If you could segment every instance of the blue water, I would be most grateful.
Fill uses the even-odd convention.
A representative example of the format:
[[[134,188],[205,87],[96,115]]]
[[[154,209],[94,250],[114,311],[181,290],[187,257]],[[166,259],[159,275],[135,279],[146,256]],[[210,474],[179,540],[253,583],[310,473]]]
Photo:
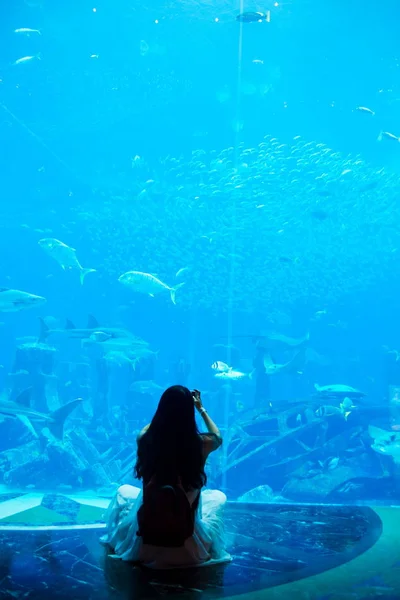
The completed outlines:
[[[145,340],[154,354],[146,366],[108,363],[109,389],[98,377],[97,362],[106,353],[101,343],[88,347],[59,335],[48,341],[57,351],[54,367],[56,398],[62,403],[81,395],[87,407],[72,415],[70,424],[82,428],[103,453],[122,435],[125,445],[134,444],[135,432],[150,420],[160,393],[138,394],[129,389],[133,382],[144,378],[163,388],[177,382],[203,390],[205,404],[225,432],[256,407],[264,413],[279,400],[281,413],[296,399],[310,404],[315,385],[345,384],[363,391],[367,397],[354,407],[352,418],[322,419],[339,438],[327,449],[312,436],[301,441],[309,450],[322,446],[309,463],[304,456],[302,477],[314,469],[328,482],[338,467],[349,467],[337,483],[361,476],[364,482],[355,496],[340,496],[339,501],[368,501],[372,493],[364,478],[384,477],[388,488],[395,491],[397,439],[391,440],[392,455],[381,458],[371,447],[370,424],[395,432],[399,416],[390,401],[390,386],[400,385],[400,368],[393,351],[398,349],[400,143],[388,138],[376,141],[381,131],[400,136],[400,101],[397,5],[392,1],[378,7],[364,2],[298,1],[257,4],[228,2],[153,2],[143,7],[126,1],[110,2],[27,0],[0,7],[0,79],[1,185],[0,286],[46,297],[45,306],[1,315],[0,386],[4,397],[16,398],[25,378],[15,376],[15,354],[21,343],[37,344],[40,318],[52,317],[52,328],[64,328],[66,318],[82,328],[93,314],[101,327],[120,327]],[[250,338],[275,332],[298,339],[308,333],[313,356],[291,374],[270,376],[270,396],[256,399],[255,377],[229,383],[218,381],[210,365],[220,359],[247,376],[252,371],[256,347]],[[226,490],[232,499],[259,485],[267,485],[281,498],[286,481],[264,468],[270,457],[260,453],[250,461],[253,476],[247,479],[245,463],[222,474],[233,447],[228,444],[211,466],[210,481]],[[185,280],[174,306],[167,291],[154,298],[124,287],[117,278],[130,269],[153,274],[171,286]],[[56,238],[74,249],[82,266],[97,269],[80,285],[78,271],[66,271],[37,244],[42,237]],[[238,23],[237,14],[256,10],[271,13],[270,22]],[[271,361],[282,365],[296,353],[285,344],[271,352]],[[127,405],[126,422],[105,418],[107,400],[112,413]],[[360,471],[351,451],[359,435],[364,461]],[[63,483],[53,468],[42,485],[49,488]],[[292,489],[292,498],[324,501],[328,495],[297,495]],[[295,456],[300,446],[288,441],[284,458]],[[1,449],[27,442],[13,436]],[[13,31],[23,26],[41,31],[30,35]],[[187,368],[188,377],[178,374],[178,360]],[[75,365],[85,363],[83,384]],[[392,490],[380,499],[391,501],[398,496]],[[216,344],[234,345],[234,350],[215,349]],[[367,413],[371,407],[383,407],[379,415]],[[89,477],[81,486],[97,488]],[[20,65],[14,62],[29,55],[32,59]],[[374,115],[356,108],[367,107]],[[187,269],[177,280],[177,271]],[[334,400],[337,409],[343,397]]]

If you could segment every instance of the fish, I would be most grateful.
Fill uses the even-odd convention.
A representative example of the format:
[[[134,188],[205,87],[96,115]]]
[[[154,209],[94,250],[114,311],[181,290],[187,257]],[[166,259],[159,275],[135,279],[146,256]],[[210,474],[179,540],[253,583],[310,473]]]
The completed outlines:
[[[376,115],[375,114],[375,112],[368,108],[363,106],[358,106],[356,109],[356,111],[364,113],[369,114],[372,116]]]
[[[41,35],[41,31],[39,29],[23,28],[18,28],[14,30],[14,33],[21,34],[25,34],[29,36],[29,35],[34,34]]]
[[[293,338],[277,332],[272,332],[265,337],[270,340],[280,342],[285,345],[293,347],[303,346],[301,345],[307,344],[310,338],[310,334],[308,332],[305,336],[301,338]]]
[[[79,271],[81,284],[83,284],[87,274],[96,272],[96,269],[87,268],[83,268],[80,264],[76,256],[76,250],[73,248],[54,238],[43,238],[38,241],[39,246],[61,266],[65,270],[75,270]]]
[[[357,408],[353,403],[350,398],[346,397],[343,401],[339,406],[339,407],[331,405],[324,405],[320,407],[315,411],[315,415],[319,418],[332,416],[337,415],[341,415],[347,421],[352,411]]]
[[[247,334],[243,335],[233,335],[232,338],[247,338],[251,339],[252,343],[255,343],[258,348],[263,348],[268,349],[273,346],[280,346],[282,343],[284,346],[297,347],[308,344],[310,337],[309,333],[305,334],[305,336],[301,338],[293,338],[277,332],[272,332],[268,334],[258,335],[251,335]]]
[[[46,301],[45,297],[34,295],[24,291],[6,288],[0,288],[0,312],[17,312],[25,309],[37,307],[43,305]]]
[[[176,278],[180,278],[182,275],[190,270],[190,267],[184,267],[180,269],[179,269],[176,274],[175,276]]]
[[[128,331],[118,328],[101,327],[95,317],[89,314],[87,328],[76,328],[74,324],[71,320],[67,319],[65,329],[51,329],[43,318],[40,318],[40,326],[39,343],[44,343],[49,336],[60,335],[70,338],[85,339],[89,339],[93,342],[98,342],[98,340],[94,340],[91,336],[95,335],[95,337],[102,337],[105,339],[100,343],[104,344],[111,339],[122,339],[136,340],[136,338]]]
[[[340,408],[345,411],[353,409],[355,407],[352,401],[349,397],[345,397],[343,401],[340,405]]]
[[[400,137],[397,136],[389,132],[383,131],[381,131],[377,139],[377,141],[381,142],[384,139],[400,142]]]
[[[100,342],[98,343],[104,342],[112,338],[112,335],[103,331],[94,331],[89,337],[89,339],[95,342]]]
[[[186,284],[183,282],[174,287],[169,286],[153,275],[149,273],[134,271],[128,271],[119,277],[118,281],[124,285],[132,289],[137,292],[147,294],[153,297],[157,294],[164,291],[169,291],[173,304],[176,304],[176,292]]]
[[[229,366],[225,363],[221,361],[215,361],[211,366],[212,369],[217,371],[220,372],[227,372],[232,370],[232,367]]]
[[[163,387],[157,384],[152,380],[144,380],[142,381],[137,381],[132,384],[129,389],[132,391],[142,394],[146,394],[151,395],[160,394],[164,391]]]
[[[230,370],[229,371],[219,372],[215,373],[214,377],[218,379],[227,380],[239,380],[247,378],[251,378],[251,374],[244,373],[230,368]]]
[[[18,65],[25,64],[32,61],[37,60],[41,60],[41,56],[39,52],[38,54],[34,55],[25,56],[18,59],[12,64],[16,66]]]
[[[118,342],[125,342],[122,340],[111,340],[101,344],[100,347],[104,354],[103,355],[104,359],[117,364],[129,363],[134,370],[137,364],[142,360],[146,360],[148,359],[153,360],[158,359],[159,351],[154,351],[146,345],[138,345]]]
[[[320,386],[316,383],[314,386],[317,392],[318,397],[341,398],[347,398],[360,399],[366,396],[366,394],[352,387],[340,384],[337,384],[325,386]]]
[[[130,338],[113,338],[101,343],[101,347],[106,351],[118,351],[123,352],[128,355],[144,358],[158,355],[158,351],[154,351],[149,348],[149,344],[140,338],[132,335]]]
[[[238,348],[235,346],[231,344],[214,344],[213,347],[215,350],[219,351],[228,352],[239,352]]]
[[[342,411],[339,407],[330,405],[324,405],[320,407],[315,411],[315,415],[319,418],[328,417],[337,415],[340,416],[344,416]]]
[[[249,12],[244,12],[237,15],[236,20],[243,23],[260,22],[265,21],[270,22],[270,10],[265,13],[248,11]]]
[[[4,399],[0,399],[0,414],[10,417],[19,418],[32,431],[31,421],[37,421],[44,424],[49,429],[53,436],[59,439],[63,439],[64,427],[65,421],[72,411],[81,404],[83,398],[78,398],[67,403],[54,411],[46,414],[33,410],[28,406],[32,390],[31,388],[28,388],[20,393],[15,402]]]
[[[103,358],[107,361],[115,364],[121,366],[125,364],[128,364],[132,366],[133,370],[135,370],[138,359],[136,358],[133,359],[129,358],[125,352],[116,350],[112,350],[105,353]]]
[[[369,424],[368,432],[373,441],[371,448],[379,454],[391,456],[396,464],[400,464],[400,433],[385,430]]]

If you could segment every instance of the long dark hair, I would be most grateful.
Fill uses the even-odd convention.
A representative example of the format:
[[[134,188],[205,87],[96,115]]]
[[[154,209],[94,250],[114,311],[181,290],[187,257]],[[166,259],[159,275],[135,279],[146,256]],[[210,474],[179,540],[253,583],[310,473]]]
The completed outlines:
[[[139,441],[135,469],[135,475],[137,479],[142,479],[146,484],[154,475],[160,483],[175,483],[180,476],[185,489],[194,489],[201,488],[206,482],[206,476],[204,470],[204,461],[202,451],[202,443],[196,423],[194,402],[192,394],[187,387],[176,385],[166,389],[162,395],[150,425]]]

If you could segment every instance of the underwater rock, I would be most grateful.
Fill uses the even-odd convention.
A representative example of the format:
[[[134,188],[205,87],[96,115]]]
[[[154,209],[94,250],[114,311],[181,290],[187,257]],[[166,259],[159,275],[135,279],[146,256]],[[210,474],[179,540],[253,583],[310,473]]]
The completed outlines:
[[[100,462],[101,455],[93,443],[83,429],[84,428],[76,428],[68,432],[68,437],[73,446],[75,450],[79,450],[79,452],[84,458],[87,461],[91,464],[94,464]]]
[[[124,472],[121,462],[117,461],[118,462],[111,462],[104,466],[104,470],[108,477],[109,481],[122,481],[124,479],[120,473]],[[130,471],[133,472],[133,459],[130,467]]]
[[[333,470],[317,473],[311,477],[306,479],[292,478],[287,482],[282,491],[283,496],[289,499],[299,501],[307,501],[320,500],[326,497],[336,488],[350,479],[357,477],[365,477],[369,474],[367,470],[360,467],[351,466],[347,465],[338,466]]]
[[[0,480],[9,485],[25,486],[33,484],[37,487],[56,488],[62,485],[69,489],[80,487],[98,487],[109,488],[112,482],[120,480],[122,467],[129,461],[129,469],[132,470],[133,460],[132,450],[127,446],[123,450],[119,447],[101,455],[81,427],[80,429],[69,432],[68,441],[61,442],[50,434],[27,442],[17,447],[11,448],[0,452]],[[116,461],[115,456],[120,456]]]
[[[136,452],[131,450],[133,449],[126,445],[118,454],[113,457],[113,460],[108,463],[106,467],[110,475],[110,479],[114,481],[123,481],[133,476],[133,466],[135,462],[135,458]]]
[[[57,473],[58,481],[62,483],[81,487],[84,486],[106,486],[110,484],[110,479],[105,469],[100,463],[100,455],[96,453],[96,449],[88,442],[82,444],[82,440],[85,441],[83,436],[78,434],[74,439],[79,440],[80,448],[73,445],[71,440],[63,443],[53,441],[48,444],[47,450],[51,463],[51,473]]]
[[[88,483],[97,487],[106,487],[111,484],[111,480],[108,476],[103,466],[99,464],[96,464],[91,467],[91,471],[87,474],[88,478]]]
[[[122,447],[111,448],[102,454],[101,461],[104,467],[104,469],[110,481],[114,482],[119,481],[125,481],[127,477],[131,476],[135,459],[135,452],[133,452],[131,447],[127,445],[123,445]]]
[[[348,480],[336,488],[328,495],[327,499],[331,502],[345,503],[352,502],[372,502],[381,501],[389,502],[398,501],[400,497],[400,483],[397,478],[390,476],[384,476],[382,477],[358,477]]]
[[[4,483],[12,486],[16,485],[21,486],[25,486],[31,484],[35,484],[38,488],[41,485],[48,485],[49,481],[49,460],[47,455],[43,454],[12,468],[4,474]]]
[[[39,343],[26,343],[17,347],[15,358],[13,372],[26,371],[31,375],[38,374],[53,374],[55,359],[57,351],[54,347]]]
[[[4,474],[11,469],[27,464],[40,454],[40,442],[37,440],[33,440],[23,445],[0,452],[0,472]]]
[[[272,489],[267,485],[261,485],[257,487],[250,490],[239,497],[237,501],[239,502],[260,503],[270,503],[274,501],[274,493]]]
[[[71,443],[67,442],[62,443],[53,441],[47,445],[47,452],[51,465],[52,477],[64,483],[81,486],[83,482],[86,472],[90,470],[90,464],[76,453]]]

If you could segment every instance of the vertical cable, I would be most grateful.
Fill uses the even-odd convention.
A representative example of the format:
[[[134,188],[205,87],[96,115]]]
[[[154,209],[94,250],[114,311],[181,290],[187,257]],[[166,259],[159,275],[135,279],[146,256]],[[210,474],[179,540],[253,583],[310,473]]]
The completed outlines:
[[[231,365],[232,352],[231,351],[233,331],[234,310],[233,303],[234,296],[235,270],[236,230],[237,225],[236,204],[236,193],[232,193],[232,229],[233,233],[231,239],[231,255],[229,279],[229,289],[228,310],[227,323],[228,353],[227,351],[228,364]],[[236,95],[236,115],[235,142],[234,146],[235,150],[234,163],[235,169],[238,170],[239,160],[239,143],[241,107],[241,97],[242,61],[243,35],[243,24],[240,20],[239,28],[238,51],[237,86]],[[228,387],[224,399],[224,431],[227,432],[229,425],[229,416],[232,397],[231,391],[231,387]],[[227,472],[226,472],[228,453],[228,449],[227,444],[223,444],[223,465],[222,488],[226,490]],[[244,13],[244,0],[240,0],[240,14]]]

